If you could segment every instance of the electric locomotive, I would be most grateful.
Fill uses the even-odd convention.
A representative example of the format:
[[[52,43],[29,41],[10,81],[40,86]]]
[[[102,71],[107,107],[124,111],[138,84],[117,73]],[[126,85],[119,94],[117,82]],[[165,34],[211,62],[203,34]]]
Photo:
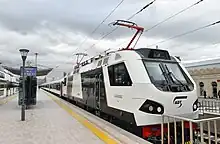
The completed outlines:
[[[170,55],[168,51],[160,49],[143,48],[135,49],[129,48],[130,45],[139,32],[143,32],[143,28],[133,25],[122,23],[126,21],[117,21],[115,24],[137,29],[137,32],[127,48],[105,53],[76,64],[72,72],[58,83],[66,89],[60,88],[59,95],[82,105],[87,109],[94,110],[97,115],[106,114],[109,120],[116,119],[129,125],[134,131],[138,135],[146,139],[153,136],[161,136],[160,132],[161,116],[165,114],[182,116],[194,119],[198,118],[198,98],[195,83],[178,58]]]

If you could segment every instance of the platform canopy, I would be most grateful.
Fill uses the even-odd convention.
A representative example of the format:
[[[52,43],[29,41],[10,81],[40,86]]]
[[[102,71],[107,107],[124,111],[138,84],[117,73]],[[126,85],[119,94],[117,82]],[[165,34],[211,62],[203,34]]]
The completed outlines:
[[[43,68],[45,69],[40,68],[42,69],[38,68],[37,72],[37,76],[43,76],[47,75],[50,71],[52,71],[53,68]],[[15,68],[7,66],[1,66],[12,73],[16,75],[20,75],[20,68]]]

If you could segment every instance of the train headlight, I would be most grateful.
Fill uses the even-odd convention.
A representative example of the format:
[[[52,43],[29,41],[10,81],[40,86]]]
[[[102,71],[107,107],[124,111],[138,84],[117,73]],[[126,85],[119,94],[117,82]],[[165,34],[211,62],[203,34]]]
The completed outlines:
[[[197,109],[197,105],[195,103],[193,106],[194,109]]]
[[[198,98],[193,104],[193,111],[196,111],[198,108]]]
[[[157,109],[157,113],[158,111],[159,113],[162,111],[161,107],[158,107]]]
[[[153,106],[149,106],[149,111],[153,111]]]
[[[139,110],[147,113],[156,114],[163,114],[164,112],[164,107],[160,104],[154,101],[148,100],[146,100]]]

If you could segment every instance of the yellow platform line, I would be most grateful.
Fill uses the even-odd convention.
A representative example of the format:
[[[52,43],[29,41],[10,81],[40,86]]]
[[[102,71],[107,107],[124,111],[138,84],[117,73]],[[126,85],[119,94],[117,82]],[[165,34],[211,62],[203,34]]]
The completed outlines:
[[[62,102],[56,98],[53,97],[55,96],[47,95],[62,108],[70,114],[70,115],[76,119],[82,124],[90,130],[103,141],[107,144],[118,144],[118,142],[112,138],[108,136],[108,134],[98,128],[90,122],[88,121],[84,118],[78,114],[74,112],[73,111],[72,109]]]
[[[1,100],[0,101],[0,105],[6,104],[7,103],[13,99],[16,98],[16,95],[12,96],[10,96],[5,98]]]

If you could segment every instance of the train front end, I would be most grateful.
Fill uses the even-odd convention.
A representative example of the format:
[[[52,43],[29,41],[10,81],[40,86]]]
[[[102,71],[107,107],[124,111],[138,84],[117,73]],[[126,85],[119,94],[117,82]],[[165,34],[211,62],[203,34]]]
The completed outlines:
[[[140,113],[136,115],[136,120],[138,125],[143,127],[143,137],[149,137],[156,128],[157,130],[153,133],[159,136],[161,135],[160,131],[160,123],[162,122],[161,115],[168,115],[185,117],[190,119],[194,119],[198,118],[198,99],[195,82],[193,80],[178,58],[169,55],[168,51],[155,49],[137,49],[136,52],[142,57],[142,61],[149,78],[150,83],[147,83],[144,91],[148,93],[147,98],[141,105],[139,109]]]

